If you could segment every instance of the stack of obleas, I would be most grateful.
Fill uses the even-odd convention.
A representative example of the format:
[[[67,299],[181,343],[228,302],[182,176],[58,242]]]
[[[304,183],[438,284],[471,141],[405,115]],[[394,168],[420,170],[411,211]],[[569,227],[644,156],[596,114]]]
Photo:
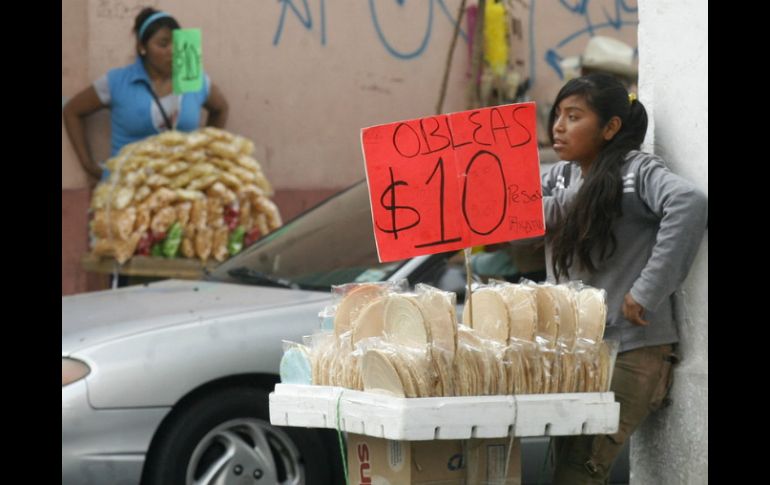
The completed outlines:
[[[91,203],[91,223],[92,251],[96,256],[112,256],[122,264],[134,255],[197,258],[204,262],[210,258],[222,261],[255,240],[279,228],[283,224],[277,207],[270,199],[273,190],[257,160],[253,158],[254,144],[246,138],[218,129],[209,127],[189,133],[170,131],[124,146],[117,155],[105,162],[110,171],[110,178],[96,186]]]
[[[333,385],[406,397],[423,397],[453,395],[453,365],[457,336],[454,294],[419,285],[414,293],[393,291],[391,286],[377,284],[363,284],[355,286],[345,294],[338,305],[334,319],[334,332],[325,338],[315,339],[316,344],[310,352],[313,372],[313,384]]]
[[[405,397],[461,396],[604,391],[608,387],[609,352],[601,341],[606,313],[604,292],[593,288],[545,285],[519,285],[500,283],[478,288],[472,295],[473,319],[470,318],[470,305],[466,304],[462,324],[458,323],[456,313],[456,295],[425,285],[417,285],[414,292],[399,291],[385,284],[350,285],[337,304],[332,333],[316,335],[308,354],[311,361],[313,384],[338,386]]]
[[[465,306],[463,318],[480,336],[504,345],[503,365],[508,373],[509,391],[518,394],[589,392],[605,391],[609,388],[610,365],[610,346],[602,340],[606,318],[605,293],[601,290],[577,284],[549,285],[499,283],[476,290],[472,296],[473,319],[471,324],[470,305]]]

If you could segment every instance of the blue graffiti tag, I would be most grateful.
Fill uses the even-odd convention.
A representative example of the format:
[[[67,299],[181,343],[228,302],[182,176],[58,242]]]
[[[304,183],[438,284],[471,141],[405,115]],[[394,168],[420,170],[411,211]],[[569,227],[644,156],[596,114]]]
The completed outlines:
[[[421,55],[424,51],[430,39],[432,31],[433,19],[434,3],[438,2],[439,6],[454,28],[456,21],[443,0],[429,0],[428,5],[428,18],[424,36],[422,41],[416,49],[410,52],[402,52],[393,47],[384,34],[377,16],[375,5],[375,0],[369,0],[372,21],[381,42],[388,52],[393,56],[400,59],[411,59]],[[461,28],[459,34],[466,43],[468,40],[467,35]],[[399,6],[403,6],[406,0],[396,0]]]
[[[392,46],[383,33],[378,20],[376,10],[374,4],[374,0],[369,0],[372,20],[379,38],[381,42],[388,52],[395,57],[401,59],[410,59],[420,55],[423,53],[431,35],[433,14],[433,0],[428,1],[428,9],[429,9],[427,25],[423,39],[420,45],[413,52],[403,52],[399,51]],[[403,6],[405,0],[397,0],[400,6]]]
[[[280,41],[284,25],[287,8],[291,9],[307,31],[312,30],[312,18],[310,9],[307,0],[301,0],[304,7],[304,16],[298,9],[292,0],[278,0],[282,5],[278,26],[273,41],[273,45],[277,45]],[[320,21],[321,29],[321,44],[325,46],[326,42],[325,0],[320,0],[320,7],[321,17]]]
[[[595,23],[591,20],[588,7],[591,0],[578,0],[571,2],[567,0],[560,0],[561,6],[570,13],[583,17],[586,26],[570,33],[557,42],[555,46],[546,50],[543,57],[549,67],[554,70],[561,80],[564,76],[559,63],[564,59],[557,51],[585,34],[592,38],[598,31],[608,29],[619,31],[625,26],[638,25],[638,20],[635,15],[633,19],[624,18],[624,14],[638,14],[638,7],[628,5],[625,0],[613,0],[614,13],[609,13],[603,4],[601,10],[605,17],[603,22]],[[532,0],[530,11],[530,78],[533,83],[536,77],[536,57],[534,11],[536,1]]]
[[[402,51],[394,47],[385,34],[378,17],[374,0],[369,0],[370,13],[372,22],[380,41],[388,53],[399,59],[412,59],[421,55],[425,50],[430,40],[432,33],[434,5],[437,1],[439,7],[454,27],[456,22],[454,17],[447,7],[444,0],[428,0],[428,17],[425,28],[425,32],[419,44],[415,49]],[[282,36],[287,10],[291,10],[306,30],[312,31],[313,26],[311,10],[307,0],[302,0],[301,9],[297,7],[294,0],[277,0],[282,4],[277,28],[273,40],[274,46],[279,44]],[[325,0],[320,0],[320,16],[321,44],[326,46],[326,33]],[[465,42],[469,41],[466,32],[461,28],[459,34]],[[407,0],[395,0],[396,4],[400,7],[404,7]],[[394,0],[386,0],[392,2]],[[423,1],[419,3],[427,3]]]
[[[559,0],[566,10],[582,15],[586,13],[588,2],[590,0],[578,0],[575,5],[569,5],[567,1],[563,0]]]

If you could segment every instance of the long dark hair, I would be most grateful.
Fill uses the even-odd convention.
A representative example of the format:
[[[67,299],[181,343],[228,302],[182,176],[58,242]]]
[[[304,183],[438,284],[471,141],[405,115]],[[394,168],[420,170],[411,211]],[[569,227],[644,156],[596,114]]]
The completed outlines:
[[[550,139],[553,144],[553,128],[556,118],[556,110],[563,99],[573,95],[581,96],[590,108],[598,115],[602,128],[616,115],[621,121],[621,127],[614,137],[603,146],[597,158],[592,163],[577,194],[575,202],[568,209],[563,219],[557,222],[555,229],[549,236],[552,247],[552,267],[556,280],[563,274],[569,279],[569,270],[576,256],[582,267],[592,273],[596,271],[598,262],[612,256],[618,242],[612,231],[613,221],[622,215],[621,202],[623,191],[620,169],[628,152],[639,149],[647,130],[647,114],[643,105],[636,99],[630,99],[626,88],[614,77],[601,73],[594,73],[568,81],[559,92],[550,113],[548,126]],[[591,255],[598,251],[598,260],[594,261]]]
[[[151,7],[145,7],[136,15],[134,26],[132,30],[140,44],[146,47],[147,42],[159,29],[166,27],[173,31],[173,30],[181,28],[177,20],[170,16],[166,17],[162,17],[154,21],[148,26],[142,34],[141,38],[139,38],[139,32],[145,21],[152,15],[159,12],[159,11]]]

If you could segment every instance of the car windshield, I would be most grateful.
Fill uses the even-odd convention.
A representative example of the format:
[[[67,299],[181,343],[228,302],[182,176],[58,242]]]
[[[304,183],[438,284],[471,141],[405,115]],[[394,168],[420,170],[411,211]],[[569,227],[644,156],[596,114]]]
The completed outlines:
[[[328,291],[332,285],[354,282],[368,282],[385,280],[407,260],[382,264],[378,262],[366,182],[363,180],[307,211],[219,266],[209,275],[209,279],[236,283],[299,288]]]

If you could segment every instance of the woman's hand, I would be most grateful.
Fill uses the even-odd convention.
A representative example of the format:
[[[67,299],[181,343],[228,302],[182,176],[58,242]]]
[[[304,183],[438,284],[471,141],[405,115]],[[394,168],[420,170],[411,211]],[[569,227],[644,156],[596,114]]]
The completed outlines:
[[[631,295],[629,292],[624,296],[624,301],[622,307],[622,311],[625,318],[636,325],[646,326],[650,323],[642,318],[644,314],[645,310]]]

